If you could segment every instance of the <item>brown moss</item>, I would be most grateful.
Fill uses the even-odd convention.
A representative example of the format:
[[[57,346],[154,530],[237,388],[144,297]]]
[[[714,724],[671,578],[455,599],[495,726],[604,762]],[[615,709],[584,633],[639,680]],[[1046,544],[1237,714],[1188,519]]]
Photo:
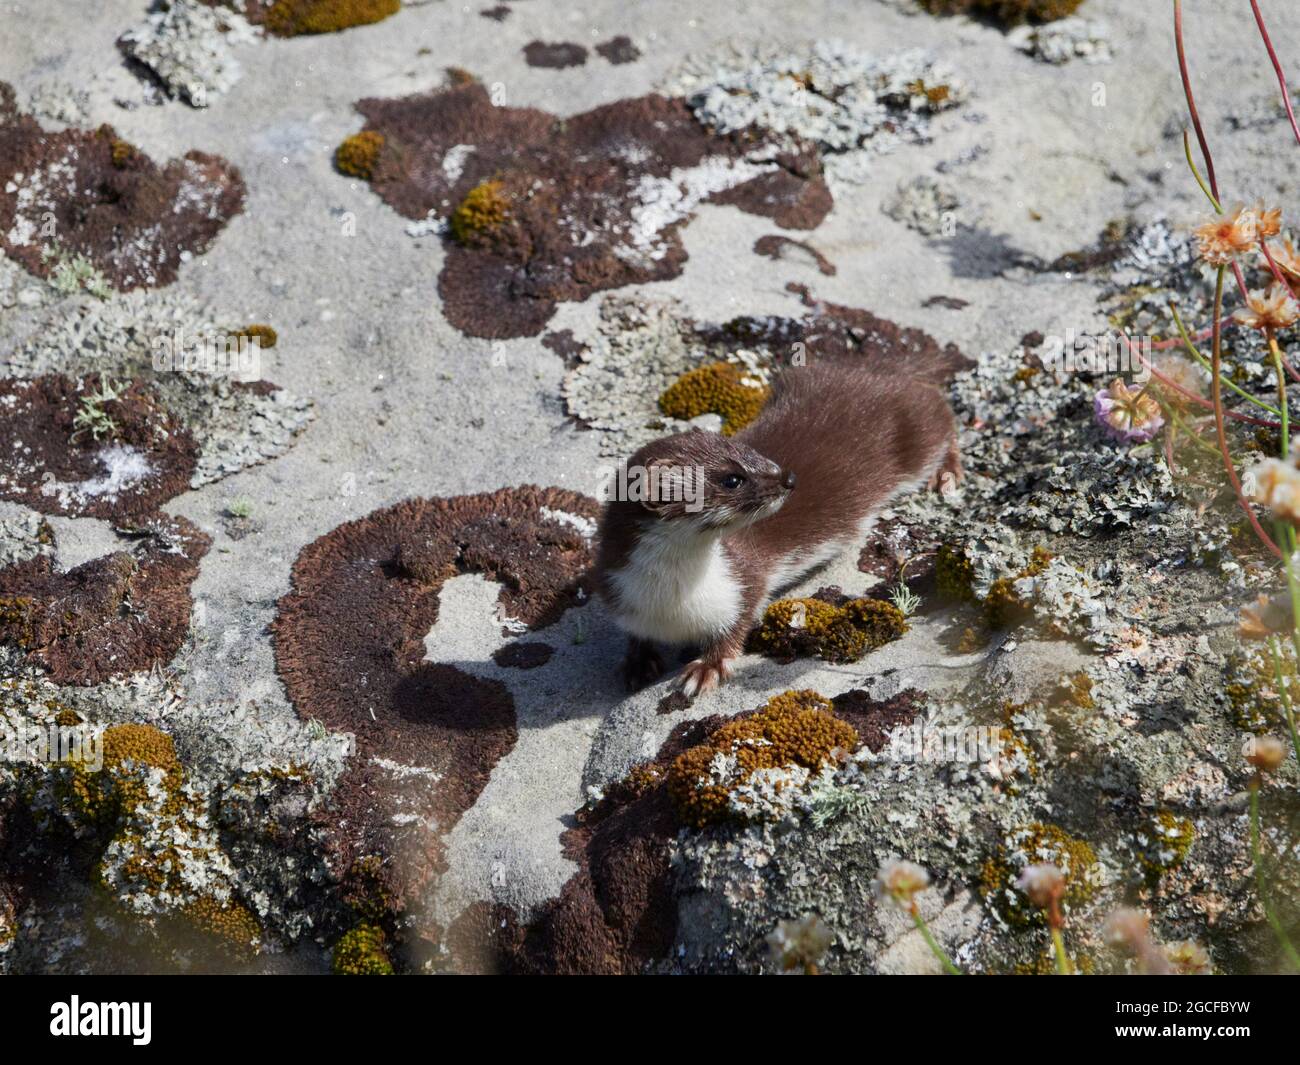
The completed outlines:
[[[488,180],[480,183],[470,190],[450,217],[449,227],[452,237],[462,245],[475,246],[482,244],[487,237],[505,222],[509,211],[503,183],[497,180]]]
[[[727,362],[718,362],[691,370],[671,385],[659,399],[659,407],[667,416],[686,421],[707,413],[715,413],[723,418],[722,435],[732,435],[753,421],[760,412],[770,396],[770,388],[739,365]]]
[[[770,699],[759,712],[728,722],[711,734],[705,742],[682,753],[673,761],[668,774],[668,792],[678,815],[683,822],[699,829],[727,818],[731,789],[745,782],[756,771],[797,765],[813,771],[854,750],[860,742],[856,729],[834,716],[832,704],[814,690],[788,691]],[[717,783],[710,766],[718,756],[736,760],[736,772],[729,784]]]
[[[372,177],[376,163],[385,143],[385,137],[376,131],[364,130],[345,139],[337,148],[335,154],[335,166],[343,174],[367,180]]]
[[[1084,0],[919,0],[920,6],[929,13],[937,15],[950,15],[962,13],[991,18],[1005,25],[1016,25],[1024,22],[1043,23],[1064,18],[1074,13]]]
[[[209,896],[205,896],[191,903],[183,909],[183,916],[202,932],[216,938],[228,949],[239,956],[249,957],[256,953],[262,939],[262,930],[256,918],[248,908],[235,901],[221,902]]]
[[[269,325],[263,324],[252,324],[230,335],[237,338],[246,338],[255,343],[260,348],[267,349],[275,347],[278,341],[278,335],[275,329]]]
[[[758,652],[778,658],[791,658],[812,655],[834,663],[854,662],[868,652],[902,636],[909,630],[905,617],[897,607],[885,601],[866,598],[848,600],[838,604],[818,598],[778,600],[765,610],[761,623],[750,638],[750,646]]]
[[[264,24],[271,33],[280,36],[293,36],[336,32],[351,27],[379,22],[400,10],[400,0],[276,0],[265,12]]]

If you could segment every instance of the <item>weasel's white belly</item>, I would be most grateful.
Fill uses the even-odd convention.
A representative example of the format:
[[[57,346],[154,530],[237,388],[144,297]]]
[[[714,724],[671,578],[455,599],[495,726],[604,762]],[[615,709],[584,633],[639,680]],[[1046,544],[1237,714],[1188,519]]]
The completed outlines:
[[[635,637],[672,643],[708,642],[731,630],[741,610],[742,591],[717,540],[695,545],[687,538],[657,531],[642,538],[623,568],[612,573],[609,578],[617,597],[611,607],[620,625]]]

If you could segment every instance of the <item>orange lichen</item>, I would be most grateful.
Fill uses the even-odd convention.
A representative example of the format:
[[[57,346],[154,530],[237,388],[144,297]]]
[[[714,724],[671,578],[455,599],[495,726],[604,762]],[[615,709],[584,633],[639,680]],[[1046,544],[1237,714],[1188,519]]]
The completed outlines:
[[[288,36],[329,33],[360,25],[378,22],[396,13],[400,8],[400,0],[277,0],[265,13],[264,24],[270,32],[279,36]]]
[[[832,704],[814,690],[788,691],[770,699],[758,712],[726,723],[711,734],[705,742],[676,757],[668,772],[668,793],[682,822],[700,828],[726,819],[731,791],[758,770],[795,766],[815,770],[852,752],[860,743],[856,729],[832,715]],[[718,758],[734,762],[736,768],[729,781],[720,783],[712,767]]]
[[[368,181],[373,175],[374,167],[385,144],[385,137],[377,131],[364,130],[345,139],[337,148],[335,154],[335,166],[341,173]]]
[[[756,418],[770,396],[770,389],[761,379],[737,364],[726,362],[718,362],[690,370],[671,385],[659,399],[659,407],[667,416],[682,420],[689,420],[706,413],[717,413],[723,420],[721,432],[725,435],[733,435]]]

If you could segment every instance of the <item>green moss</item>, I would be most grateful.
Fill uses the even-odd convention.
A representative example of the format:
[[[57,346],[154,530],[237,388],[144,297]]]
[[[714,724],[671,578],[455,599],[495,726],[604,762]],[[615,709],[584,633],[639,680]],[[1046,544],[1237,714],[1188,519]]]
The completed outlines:
[[[902,636],[910,629],[902,612],[891,603],[867,598],[853,599],[838,605],[814,598],[777,600],[765,610],[761,623],[750,638],[750,645],[754,650],[773,657],[790,658],[814,655],[826,661],[842,664],[855,661],[868,652]]]
[[[936,582],[939,593],[947,599],[959,601],[972,601],[976,597],[973,589],[974,567],[962,549],[945,543],[939,549],[936,555]]]
[[[360,25],[376,23],[396,13],[400,8],[400,0],[277,0],[265,13],[264,24],[271,33],[280,36],[288,36],[329,33]]]
[[[770,396],[770,387],[736,363],[718,362],[690,370],[676,381],[659,398],[659,407],[667,416],[687,421],[706,413],[716,413],[723,418],[722,435],[732,435],[753,421],[760,412]]]
[[[510,212],[502,181],[488,180],[480,183],[470,190],[450,217],[449,228],[452,237],[459,243],[469,246],[480,244],[504,223]]]
[[[667,787],[681,822],[700,829],[728,818],[731,789],[745,782],[757,770],[796,766],[814,770],[835,760],[837,750],[849,754],[860,744],[856,729],[832,715],[832,704],[814,690],[788,691],[770,699],[757,713],[727,722],[711,734],[705,742],[677,756],[669,770]],[[729,783],[718,783],[711,767],[718,756],[736,761],[736,772]]]
[[[1005,25],[1014,25],[1025,22],[1044,23],[1064,18],[1074,13],[1084,0],[919,0],[920,6],[929,13],[937,15],[950,15],[963,13],[991,18]]]
[[[335,154],[335,166],[343,174],[366,180],[372,179],[375,165],[385,143],[385,137],[376,131],[364,130],[345,139],[337,148]]]
[[[1185,859],[1194,841],[1195,828],[1191,820],[1180,817],[1167,810],[1157,811],[1149,828],[1136,834],[1139,861],[1150,884],[1154,885],[1163,876],[1179,867]]]
[[[334,947],[332,958],[332,971],[337,975],[393,975],[394,970],[385,948],[385,937],[381,928],[372,924],[361,924],[343,935]]]
[[[1065,875],[1066,887],[1062,902],[1063,913],[1083,904],[1095,894],[1097,886],[1095,870],[1097,861],[1093,848],[1086,842],[1071,836],[1058,826],[1044,823],[1032,823],[1010,834],[982,867],[978,889],[986,904],[1004,923],[1013,928],[1042,927],[1045,923],[1042,912],[1029,901],[1014,884],[1024,867],[1035,864],[1054,864]]]

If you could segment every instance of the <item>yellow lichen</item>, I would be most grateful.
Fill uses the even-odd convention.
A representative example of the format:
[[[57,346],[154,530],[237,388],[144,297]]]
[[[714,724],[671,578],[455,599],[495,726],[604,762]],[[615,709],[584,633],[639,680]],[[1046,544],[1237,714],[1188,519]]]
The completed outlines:
[[[1010,834],[1006,840],[984,864],[981,870],[979,890],[989,908],[1010,926],[1021,928],[1042,925],[1043,913],[1014,885],[1023,867],[1036,864],[1053,864],[1064,874],[1066,885],[1061,903],[1063,912],[1083,904],[1095,894],[1098,884],[1096,854],[1087,842],[1071,836],[1058,826],[1044,823],[1033,823]]]
[[[332,971],[338,975],[393,975],[394,970],[385,948],[385,937],[381,928],[372,924],[361,924],[344,934],[334,947],[332,958]]]
[[[111,144],[110,151],[111,162],[114,167],[121,169],[127,167],[135,158],[137,153],[135,148],[130,143],[120,139],[114,139]]]
[[[449,230],[454,239],[464,245],[474,245],[480,243],[503,224],[510,212],[502,181],[488,180],[480,183],[470,190],[452,214],[449,221]]]
[[[400,8],[400,0],[277,0],[266,12],[264,24],[270,32],[279,36],[288,36],[329,33],[356,26],[378,22],[396,13]]]
[[[1153,883],[1182,864],[1190,850],[1195,837],[1195,826],[1189,819],[1180,817],[1167,810],[1161,810],[1156,813],[1148,830],[1137,833],[1136,840],[1139,861],[1145,872],[1148,882]]]
[[[727,818],[731,791],[758,770],[797,766],[813,771],[853,751],[860,741],[855,728],[833,716],[831,703],[813,690],[789,691],[773,697],[757,713],[728,722],[713,732],[703,744],[689,749],[675,759],[668,772],[668,792],[681,821],[699,829]],[[727,782],[719,782],[711,767],[718,757],[735,762],[735,771]]]
[[[377,131],[364,130],[345,139],[337,148],[335,154],[335,166],[341,173],[365,180],[371,180],[376,163],[385,143],[385,137]]]
[[[972,584],[974,576],[974,566],[961,549],[945,543],[939,549],[936,555],[936,583],[939,594],[951,600],[968,601],[974,598]]]
[[[670,417],[687,421],[706,413],[717,413],[723,418],[722,435],[732,435],[753,421],[770,397],[770,389],[761,379],[734,363],[718,362],[690,370],[676,381],[659,398],[660,409]]]
[[[777,600],[766,609],[761,622],[751,638],[751,646],[761,653],[779,657],[794,657],[811,654],[830,662],[841,663],[856,661],[866,653],[902,636],[910,629],[902,612],[890,602],[866,598],[854,599],[838,605],[814,598]]]

